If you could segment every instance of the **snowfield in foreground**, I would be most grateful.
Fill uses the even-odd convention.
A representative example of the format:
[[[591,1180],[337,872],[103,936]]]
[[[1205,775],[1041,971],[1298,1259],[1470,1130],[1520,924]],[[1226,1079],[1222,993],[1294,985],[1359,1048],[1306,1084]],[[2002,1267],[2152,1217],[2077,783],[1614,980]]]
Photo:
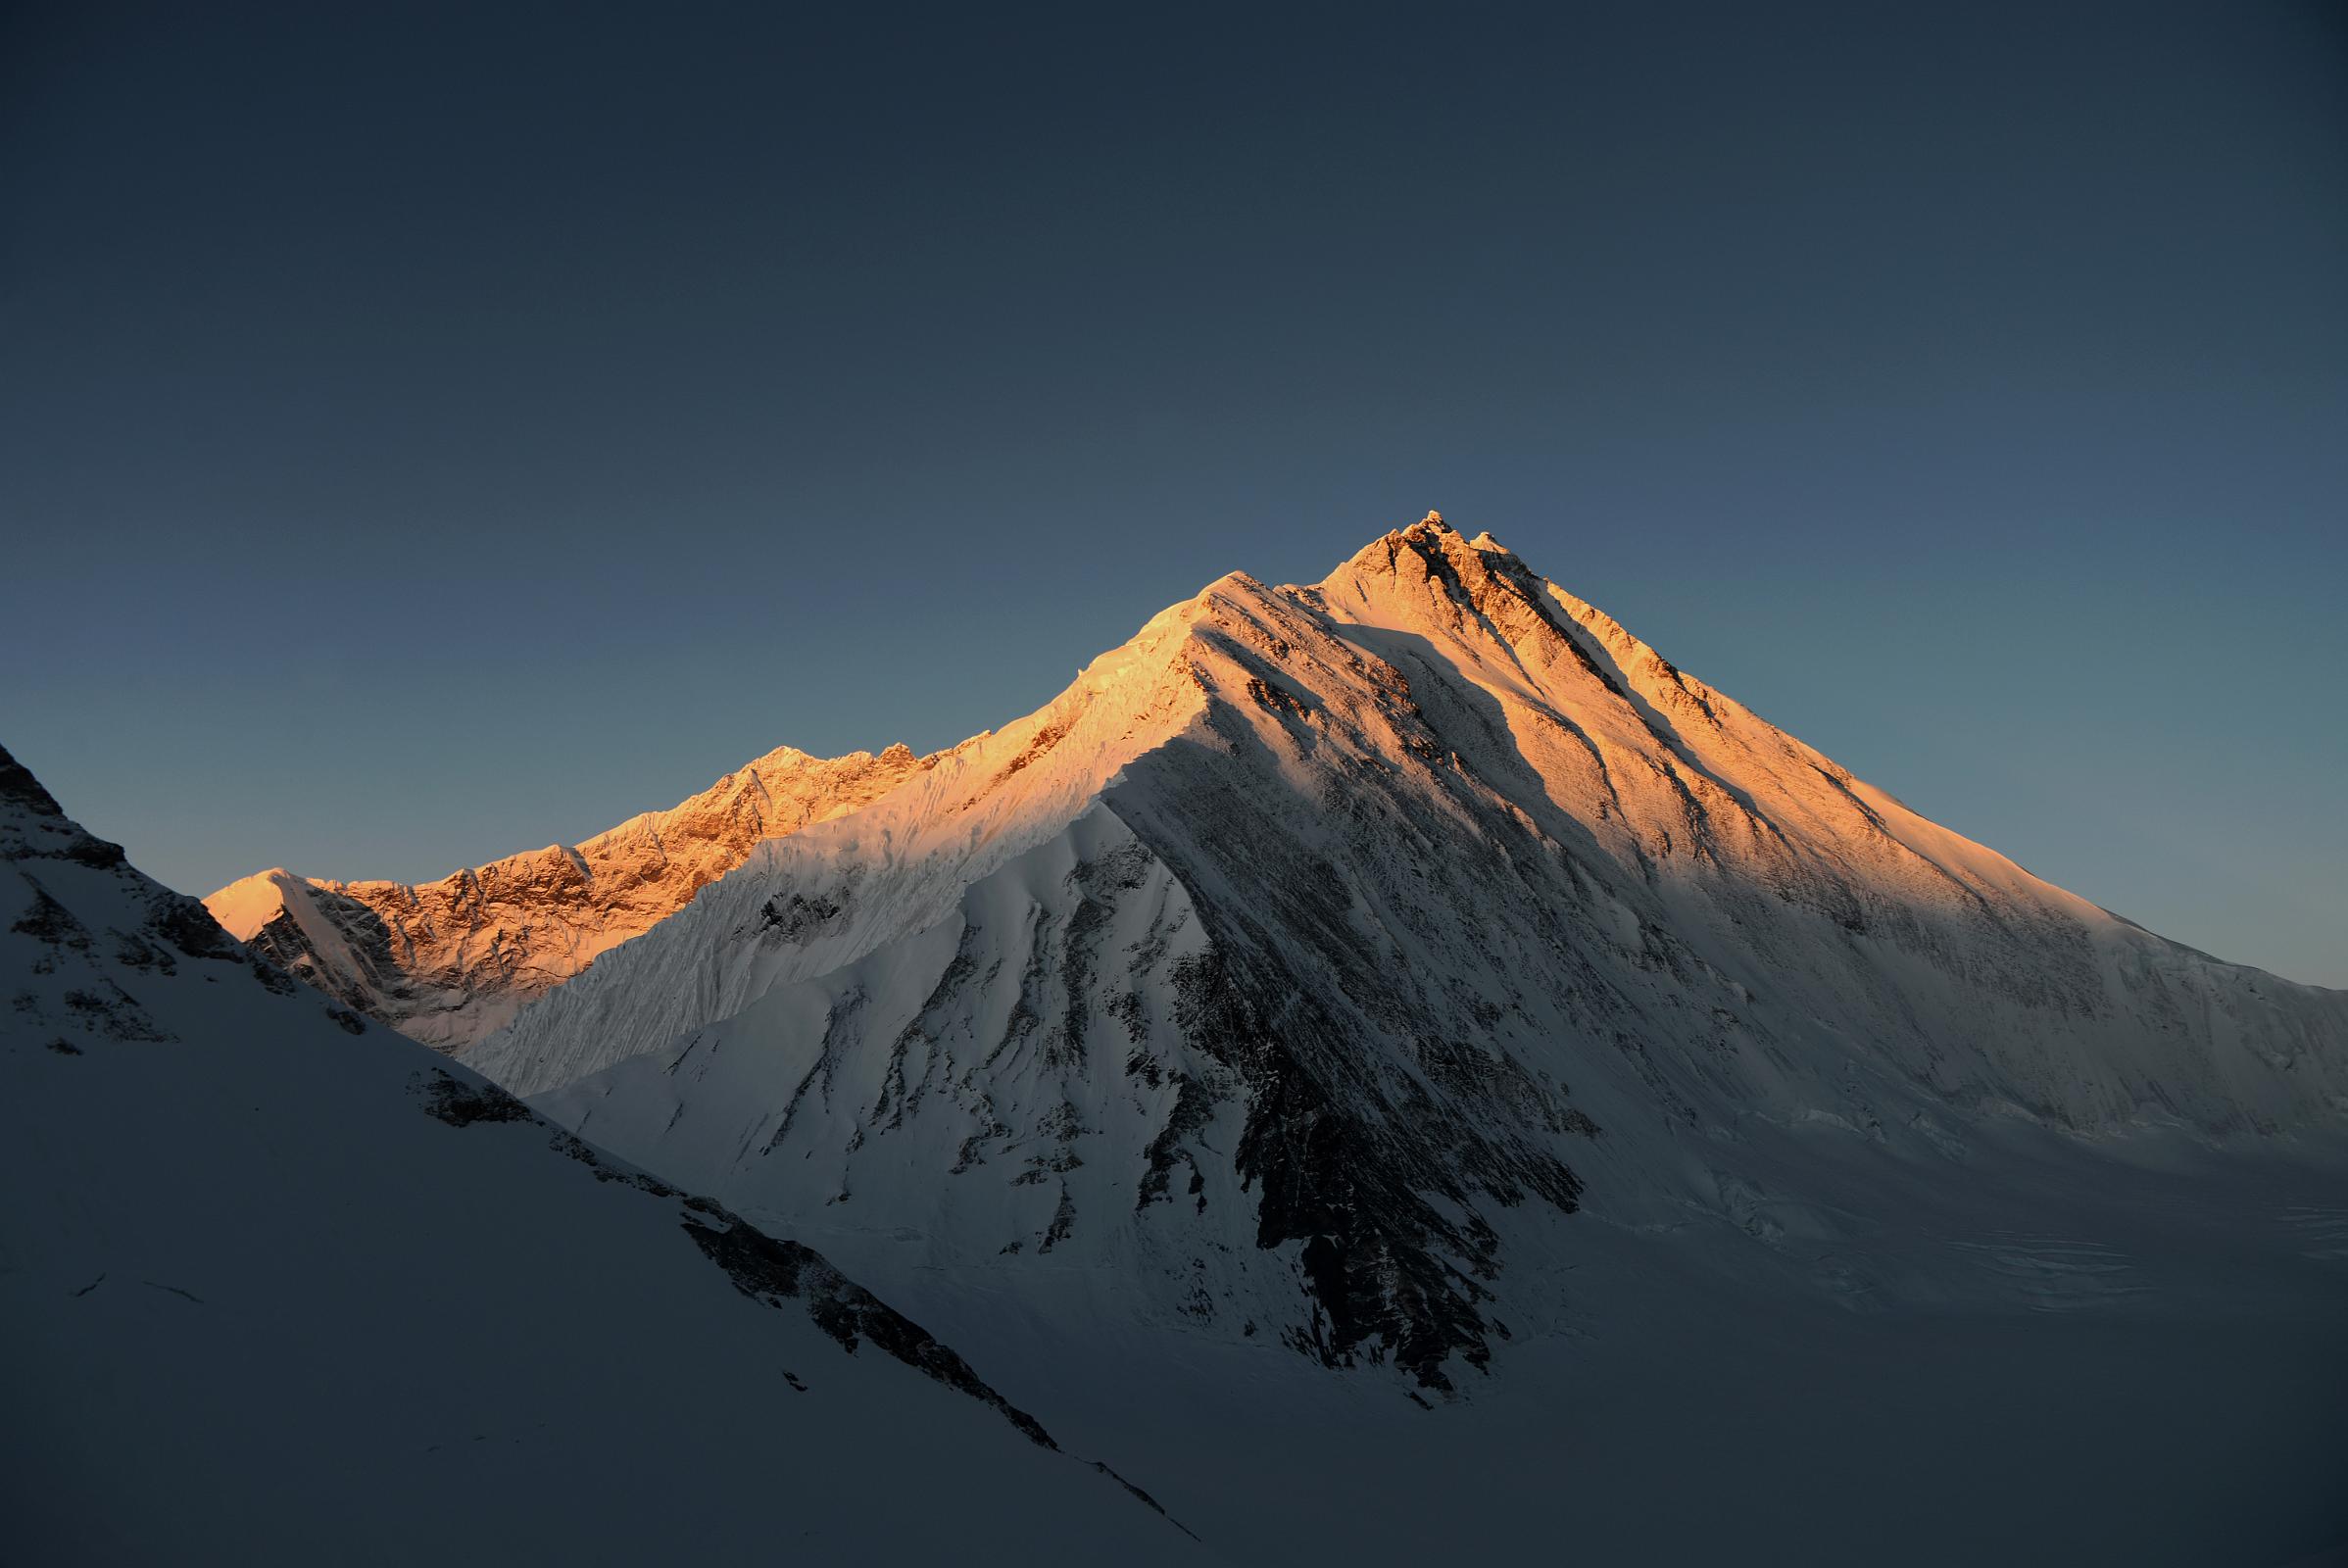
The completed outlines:
[[[234,944],[198,906],[153,884],[62,815],[29,775],[0,752],[0,969],[11,998],[0,1047],[0,1164],[9,1200],[0,1222],[0,1404],[7,1412],[0,1502],[8,1560],[29,1562],[653,1562],[741,1556],[810,1562],[1211,1561],[1180,1527],[1094,1463],[1071,1456],[952,1351],[809,1252],[599,1153],[416,1044],[370,1025]]]

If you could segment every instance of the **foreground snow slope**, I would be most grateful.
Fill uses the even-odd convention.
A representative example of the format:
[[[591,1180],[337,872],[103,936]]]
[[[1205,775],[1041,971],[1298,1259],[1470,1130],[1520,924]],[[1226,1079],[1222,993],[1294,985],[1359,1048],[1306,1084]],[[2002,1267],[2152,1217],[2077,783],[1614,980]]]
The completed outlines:
[[[674,913],[702,887],[740,864],[755,844],[858,808],[929,764],[903,746],[819,760],[786,747],[761,757],[673,808],[642,814],[581,843],[514,856],[426,884],[308,880],[276,867],[215,891],[204,903],[224,928],[287,969],[365,1014],[444,1051],[462,1049],[509,1018],[518,1007],[589,966],[600,955]]]
[[[1633,1229],[1586,1213],[1563,1254],[1544,1258],[1503,1218],[1511,1293],[1547,1292],[1558,1304],[1545,1331],[1524,1321],[1468,1396],[1422,1409],[1383,1378],[1330,1375],[1276,1346],[1098,1325],[1073,1336],[1056,1303],[1008,1302],[992,1281],[923,1267],[918,1247],[847,1230],[855,1204],[836,1206],[821,1245],[930,1320],[1026,1393],[1064,1442],[1114,1447],[1176,1516],[1246,1563],[1579,1565],[1619,1568],[1734,1563],[1970,1568],[1988,1563],[2033,1568],[2327,1568],[2348,1558],[2348,1496],[2338,1483],[2348,1422],[2348,1167],[2341,1151],[2210,1150],[2170,1143],[2148,1163],[2008,1122],[1948,1174],[1796,1134],[1765,1141],[1754,1165],[1772,1198],[1747,1223],[1785,1227],[1773,1246],[1730,1219],[1690,1208],[1668,1230]],[[1787,1259],[1826,1265],[1853,1255],[1909,1283],[1898,1297],[1817,1291]],[[1810,1230],[1804,1213],[1830,1215],[1840,1235]]]
[[[1470,541],[1434,518],[1381,537],[1317,586],[1272,588],[1238,574],[1166,611],[1037,714],[963,746],[866,809],[760,847],[691,905],[485,1039],[465,1059],[612,1149],[776,1223],[859,1238],[905,1258],[906,1282],[974,1281],[1062,1326],[1141,1324],[1221,1344],[1281,1344],[1330,1365],[1391,1364],[1440,1394],[1514,1335],[1553,1333],[1570,1315],[1555,1272],[1590,1220],[1647,1234],[1718,1224],[1742,1250],[1717,1256],[1856,1306],[1972,1298],[2028,1308],[2032,1270],[1912,1269],[1871,1238],[1883,1224],[1828,1197],[1830,1160],[1856,1159],[1874,1184],[1969,1182],[2003,1128],[2111,1152],[2135,1142],[2283,1148],[2348,1120],[2348,1000],[2169,944],[1923,818],[1686,673],[1484,536]]]
[[[66,818],[28,773],[0,751],[0,972],[11,1001],[0,1020],[0,1408],[7,1411],[0,1490],[10,1558],[27,1561],[653,1562],[752,1554],[801,1561],[1200,1561],[1185,1532],[1095,1465],[1068,1455],[954,1354],[806,1250],[606,1157],[414,1042],[367,1023],[231,941],[198,906],[152,883]]]

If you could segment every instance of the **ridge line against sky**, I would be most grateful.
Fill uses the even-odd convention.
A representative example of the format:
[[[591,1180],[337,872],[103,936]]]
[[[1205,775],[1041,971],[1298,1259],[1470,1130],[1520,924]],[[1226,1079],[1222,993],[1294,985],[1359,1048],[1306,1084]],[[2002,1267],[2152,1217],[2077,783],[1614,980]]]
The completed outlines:
[[[1227,570],[1306,582],[1429,507],[1502,543],[1682,665],[1933,819],[2166,936],[2300,980],[2348,986],[2348,720],[2341,719],[2348,518],[2348,24],[2335,9],[2275,4],[1492,8],[1114,16],[1070,7],[874,17],[582,7],[15,9],[0,26],[0,318],[17,373],[0,380],[1,733],[37,772],[162,878],[196,894],[275,862],[312,875],[422,880],[669,806],[768,748],[934,750],[1031,710],[1154,612]]]

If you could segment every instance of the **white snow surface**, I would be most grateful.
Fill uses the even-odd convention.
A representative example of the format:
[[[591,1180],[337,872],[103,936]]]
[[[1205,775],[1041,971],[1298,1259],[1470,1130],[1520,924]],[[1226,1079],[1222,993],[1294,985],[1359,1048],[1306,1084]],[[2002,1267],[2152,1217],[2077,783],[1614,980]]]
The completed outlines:
[[[0,967],[12,1000],[0,1028],[0,1307],[1,1513],[9,1561],[115,1563],[628,1563],[765,1558],[802,1562],[1212,1561],[1187,1534],[1091,1463],[1037,1443],[964,1364],[811,1254],[757,1236],[721,1209],[607,1158],[420,1045],[359,1018],[234,945],[197,906],[151,883],[60,814],[31,778],[0,754]]]

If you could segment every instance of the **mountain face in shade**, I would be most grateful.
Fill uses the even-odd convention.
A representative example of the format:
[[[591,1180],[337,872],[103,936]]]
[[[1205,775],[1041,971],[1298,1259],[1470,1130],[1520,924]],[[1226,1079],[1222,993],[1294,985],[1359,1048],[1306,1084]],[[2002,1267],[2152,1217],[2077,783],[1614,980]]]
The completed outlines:
[[[1040,1542],[1084,1561],[1206,1561],[1189,1535],[1101,1465],[1073,1458],[954,1352],[802,1247],[599,1152],[465,1069],[358,1016],[229,937],[200,906],[151,882],[66,817],[30,774],[0,751],[0,1176],[10,1197],[0,1216],[1,1509],[13,1556],[27,1561],[704,1561],[778,1550],[800,1561],[1035,1561]]]
[[[644,813],[575,846],[554,846],[478,866],[429,884],[308,880],[276,867],[212,893],[205,905],[229,932],[286,969],[367,1015],[444,1051],[459,1051],[512,1016],[518,1007],[583,970],[602,954],[672,914],[708,883],[738,866],[758,843],[858,808],[930,764],[901,745],[882,752],[820,760],[785,747],[769,753],[669,810]]]
[[[465,1059],[572,1129],[766,1224],[814,1231],[894,1282],[961,1281],[1070,1332],[1087,1322],[1291,1349],[1333,1366],[1390,1365],[1432,1396],[1569,1318],[1560,1282],[1592,1223],[1633,1235],[1720,1223],[1751,1246],[1743,1262],[1857,1308],[2003,1291],[2014,1284],[1888,1256],[1846,1190],[1981,1180],[1977,1152],[2024,1127],[2068,1149],[2259,1146],[2348,1119],[2348,995],[2300,986],[2166,942],[1915,813],[1693,677],[1484,535],[1468,540],[1433,516],[1378,539],[1317,585],[1273,587],[1234,574],[1161,613],[1039,712],[933,759],[864,809],[750,848],[731,873],[466,1051]]]

